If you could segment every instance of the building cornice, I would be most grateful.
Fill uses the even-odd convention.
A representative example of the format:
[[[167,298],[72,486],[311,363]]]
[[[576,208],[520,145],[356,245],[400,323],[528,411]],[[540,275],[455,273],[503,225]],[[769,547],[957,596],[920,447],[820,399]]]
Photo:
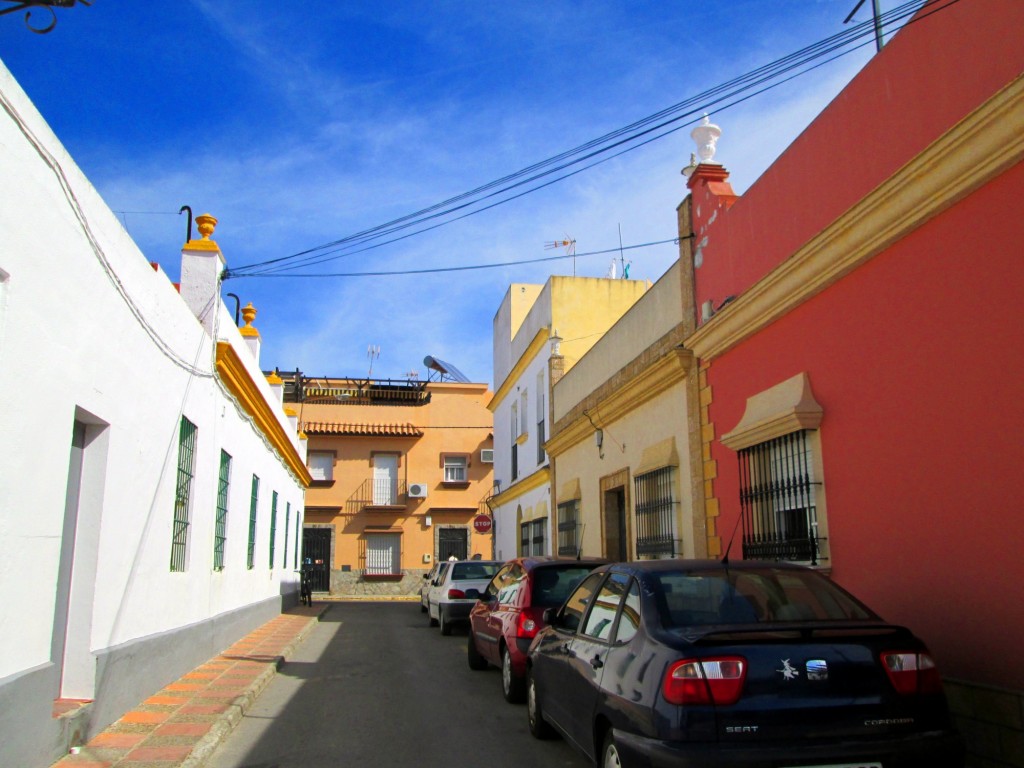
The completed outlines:
[[[549,467],[546,466],[517,482],[504,491],[490,499],[490,503],[494,506],[502,506],[516,499],[526,493],[537,488],[550,483],[551,476]]]
[[[524,374],[528,367],[550,338],[550,329],[546,326],[538,331],[525,351],[520,357],[513,368],[497,390],[487,406],[490,411],[494,413],[511,390]]]
[[[605,396],[596,398],[592,408],[599,411],[600,417],[598,426],[603,427],[627,415],[672,386],[684,380],[693,360],[693,354],[688,350],[677,345],[623,383],[607,390]],[[596,428],[587,413],[591,410],[577,407],[561,422],[568,421],[545,445],[546,452],[554,458],[591,436]]]
[[[275,414],[267,402],[236,351],[228,342],[218,341],[216,353],[216,369],[220,379],[228,390],[253,420],[255,425],[265,436],[284,462],[297,477],[304,487],[308,488],[313,480],[309,471]]]
[[[1000,174],[1024,158],[1024,74],[982,104],[730,304],[686,340],[686,345],[701,359],[708,360],[725,353],[799,306]]]

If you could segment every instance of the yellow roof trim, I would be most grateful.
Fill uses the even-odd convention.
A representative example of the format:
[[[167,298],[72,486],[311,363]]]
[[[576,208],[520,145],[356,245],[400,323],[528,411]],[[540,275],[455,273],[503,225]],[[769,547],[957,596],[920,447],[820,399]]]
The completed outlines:
[[[242,407],[252,418],[256,426],[267,438],[288,468],[297,476],[304,487],[308,488],[313,480],[309,471],[275,414],[255,383],[235,349],[228,342],[218,341],[216,353],[216,369],[221,381]]]
[[[522,377],[526,369],[541,350],[543,346],[547,344],[550,338],[550,329],[546,326],[539,330],[525,351],[520,357],[487,406],[492,413],[496,410],[508,393]]]
[[[549,467],[545,467],[528,476],[517,482],[501,493],[491,499],[491,503],[500,506],[505,504],[528,492],[544,485],[550,483],[550,471]]]

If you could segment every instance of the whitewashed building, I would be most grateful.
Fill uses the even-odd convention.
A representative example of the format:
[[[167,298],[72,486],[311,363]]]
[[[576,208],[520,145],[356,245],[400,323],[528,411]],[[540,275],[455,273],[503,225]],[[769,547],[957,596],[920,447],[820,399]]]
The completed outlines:
[[[0,761],[7,768],[46,766],[172,680],[205,661],[295,601],[304,491],[309,482],[304,443],[280,401],[280,386],[259,371],[259,335],[249,324],[241,333],[219,297],[223,256],[210,235],[215,219],[198,217],[204,238],[188,241],[182,251],[181,291],[140,252],[8,72],[0,65],[0,368],[0,536],[6,553],[0,562]],[[69,715],[54,717],[55,701],[82,703]]]

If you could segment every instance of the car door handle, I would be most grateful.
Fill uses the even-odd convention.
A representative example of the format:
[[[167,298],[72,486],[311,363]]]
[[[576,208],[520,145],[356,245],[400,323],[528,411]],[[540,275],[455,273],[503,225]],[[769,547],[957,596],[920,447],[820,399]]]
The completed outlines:
[[[590,663],[593,668],[596,669],[602,668],[604,665],[603,661],[599,655],[595,654],[594,658],[590,660]]]
[[[562,645],[562,650],[570,657],[575,657],[575,653],[571,650],[571,646],[568,642]]]

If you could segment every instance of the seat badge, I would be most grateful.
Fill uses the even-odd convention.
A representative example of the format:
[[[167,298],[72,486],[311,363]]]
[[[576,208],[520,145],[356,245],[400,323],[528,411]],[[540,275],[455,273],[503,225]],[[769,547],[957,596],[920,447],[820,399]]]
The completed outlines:
[[[828,681],[828,669],[826,660],[809,660],[806,664],[806,672],[808,681]]]
[[[789,681],[799,678],[799,671],[790,664],[790,659],[782,659],[783,668],[776,670],[776,671],[782,674],[784,680]]]

